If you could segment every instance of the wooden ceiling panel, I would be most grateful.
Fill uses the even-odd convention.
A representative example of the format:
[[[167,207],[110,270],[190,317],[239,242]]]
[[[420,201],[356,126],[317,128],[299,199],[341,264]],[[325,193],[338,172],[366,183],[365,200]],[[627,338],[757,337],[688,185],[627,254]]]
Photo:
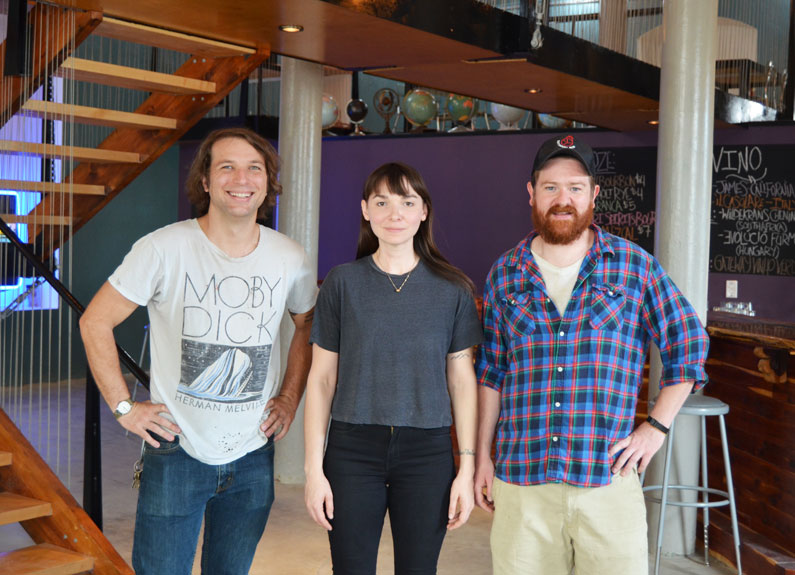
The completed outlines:
[[[272,52],[350,70],[368,71],[383,77],[544,112],[615,130],[654,130],[647,122],[657,117],[659,90],[659,69],[544,26],[544,46],[531,50],[527,23],[520,18],[469,0],[242,0],[228,1],[210,0],[50,0],[60,4],[104,12],[108,16],[248,47],[261,47]],[[717,94],[727,105],[716,106],[717,116],[735,122],[771,115],[767,109],[761,111]],[[277,29],[282,23],[303,25],[303,32],[290,34]],[[535,96],[524,92],[530,87],[543,90]],[[502,59],[498,64],[469,62]]]
[[[108,16],[249,47],[264,46],[277,53],[348,69],[361,69],[418,64],[429,61],[446,62],[463,59],[498,57],[498,53],[475,46],[441,37],[424,31],[319,0],[237,0],[232,3],[215,0],[135,0],[55,0],[58,4],[71,5],[84,9],[100,9]],[[290,34],[277,29],[281,24],[299,24],[304,27],[303,32]]]

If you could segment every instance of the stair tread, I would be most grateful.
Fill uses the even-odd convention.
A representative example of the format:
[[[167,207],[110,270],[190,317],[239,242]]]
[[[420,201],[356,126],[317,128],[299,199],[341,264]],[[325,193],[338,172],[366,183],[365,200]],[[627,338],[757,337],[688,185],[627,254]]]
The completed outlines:
[[[214,57],[224,57],[254,54],[255,49],[195,36],[178,32],[113,18],[105,17],[93,34],[97,35],[184,53]]]
[[[95,148],[87,148],[72,146],[61,146],[57,145],[22,142],[7,140],[0,140],[0,153],[41,156],[49,157],[59,156],[77,161],[82,161],[96,163],[141,163],[142,159],[140,154],[132,152],[117,151]]]
[[[71,216],[55,215],[44,215],[36,214],[28,215],[6,214],[0,214],[0,216],[7,224],[23,224],[47,226],[71,226],[73,219]]]
[[[94,566],[93,558],[47,543],[44,543],[12,551],[0,553],[0,573],[12,573],[16,575],[74,575],[91,570]]]
[[[30,100],[21,107],[27,115],[43,118],[48,117],[52,119],[71,119],[76,123],[123,128],[133,128],[157,130],[164,129],[173,130],[177,128],[177,120],[165,117],[93,107],[53,102],[48,102],[41,100]]]
[[[44,516],[48,516],[52,514],[52,505],[48,502],[35,499],[8,492],[0,493],[0,524],[8,524]]]
[[[5,190],[37,192],[42,193],[69,193],[81,195],[93,195],[104,196],[106,192],[105,186],[99,185],[45,182],[36,181],[18,180],[0,179],[0,188]]]
[[[216,90],[216,83],[194,78],[151,71],[125,66],[89,60],[73,57],[69,57],[62,65],[57,74],[68,77],[72,74],[76,80],[132,89],[175,94],[214,94]]]

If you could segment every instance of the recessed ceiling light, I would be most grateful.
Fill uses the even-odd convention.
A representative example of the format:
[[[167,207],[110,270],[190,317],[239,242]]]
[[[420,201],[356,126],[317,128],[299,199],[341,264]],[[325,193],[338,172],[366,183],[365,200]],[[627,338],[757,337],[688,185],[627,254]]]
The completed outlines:
[[[659,125],[659,120],[649,120],[647,123],[654,126]]]
[[[536,94],[540,94],[542,91],[542,89],[538,88],[532,88],[528,89],[523,90],[528,94],[534,95]]]
[[[286,25],[280,25],[279,30],[284,32],[291,33],[302,32],[304,28],[300,25],[294,24],[288,24]]]

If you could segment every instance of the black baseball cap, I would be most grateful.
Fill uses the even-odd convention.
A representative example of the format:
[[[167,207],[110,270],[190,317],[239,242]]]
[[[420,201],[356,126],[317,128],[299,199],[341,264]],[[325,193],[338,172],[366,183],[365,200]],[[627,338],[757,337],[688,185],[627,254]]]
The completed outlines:
[[[592,149],[588,144],[572,135],[566,135],[550,139],[544,142],[539,148],[536,154],[533,165],[533,174],[542,169],[545,163],[553,158],[562,156],[573,157],[581,162],[590,176],[594,177],[596,172],[595,157]]]

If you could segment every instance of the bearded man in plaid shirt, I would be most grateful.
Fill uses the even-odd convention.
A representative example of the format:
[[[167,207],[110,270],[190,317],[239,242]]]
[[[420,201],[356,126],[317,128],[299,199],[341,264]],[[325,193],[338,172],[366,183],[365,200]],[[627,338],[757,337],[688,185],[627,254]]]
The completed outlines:
[[[480,415],[474,485],[477,505],[494,512],[491,539],[494,575],[569,575],[573,569],[580,575],[639,575],[648,571],[646,510],[638,477],[661,446],[671,422],[690,392],[704,385],[708,337],[696,313],[653,256],[632,243],[604,231],[592,223],[593,207],[600,188],[594,184],[595,164],[593,150],[585,143],[571,135],[544,142],[536,155],[528,189],[535,231],[496,261],[488,277],[483,302],[485,340],[477,358]],[[635,428],[634,419],[645,359],[651,340],[660,348],[663,369],[659,395],[647,421]],[[496,432],[496,467],[489,452]]]

